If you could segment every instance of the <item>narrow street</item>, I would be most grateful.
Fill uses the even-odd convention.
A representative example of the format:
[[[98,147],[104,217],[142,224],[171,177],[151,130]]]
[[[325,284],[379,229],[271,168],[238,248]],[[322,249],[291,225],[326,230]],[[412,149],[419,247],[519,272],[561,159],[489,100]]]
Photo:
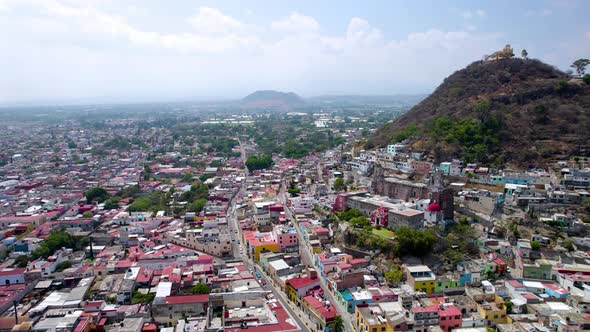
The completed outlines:
[[[285,208],[286,213],[295,226],[298,238],[299,247],[301,256],[308,266],[312,266],[317,271],[320,276],[320,272],[314,260],[313,261],[312,250],[304,237],[299,226],[289,208]],[[334,306],[343,320],[346,331],[356,331],[352,322],[352,318],[343,306],[339,303],[326,282],[323,277],[319,276],[320,280],[320,285],[328,299]],[[282,203],[286,206],[287,198],[285,189],[287,185],[283,179],[280,192],[278,196]]]
[[[242,242],[242,234],[238,221],[236,208],[237,204],[237,198],[245,195],[245,186],[247,175],[242,183],[240,189],[236,194],[230,203],[227,216],[229,230],[232,238],[233,256],[242,260],[249,270],[260,273],[261,279],[264,284],[262,287],[270,290],[276,298],[295,321],[301,331],[312,331],[313,325],[306,315],[300,308],[287,299],[286,294],[274,284],[272,280],[252,259],[248,257],[245,251],[240,248],[245,248]],[[242,144],[240,144],[243,158],[245,156],[245,150]]]
[[[303,311],[287,298],[285,293],[275,285],[271,278],[245,253],[245,246],[242,242],[242,232],[239,226],[237,215],[236,206],[238,197],[244,197],[246,190],[245,186],[247,182],[248,172],[245,168],[245,177],[239,190],[231,201],[227,216],[228,224],[232,239],[234,257],[242,260],[247,267],[255,273],[259,273],[264,284],[264,288],[269,287],[275,297],[295,320],[301,329],[305,331],[315,331],[314,325]],[[277,199],[285,206],[285,212],[294,225],[297,233],[299,249],[302,259],[306,264],[318,270],[317,266],[313,260],[312,251],[307,242],[304,238],[294,217],[286,204],[287,200],[285,189],[286,185],[283,179]],[[345,330],[349,332],[356,331],[352,323],[351,317],[343,306],[338,302],[325,281],[320,275],[320,285],[324,293],[343,319]],[[239,140],[242,160],[246,161],[246,152],[243,142]],[[318,166],[318,175],[321,179],[321,170]]]

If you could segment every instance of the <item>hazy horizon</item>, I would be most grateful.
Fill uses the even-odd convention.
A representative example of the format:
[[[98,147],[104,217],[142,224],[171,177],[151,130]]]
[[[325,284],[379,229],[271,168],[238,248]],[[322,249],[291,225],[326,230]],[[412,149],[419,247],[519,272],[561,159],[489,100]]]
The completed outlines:
[[[300,1],[287,3],[270,3],[254,0],[234,1],[178,1],[173,3],[153,0],[0,0],[0,29],[5,51],[0,58],[0,105],[89,104],[201,101],[223,101],[240,99],[254,91],[268,89],[295,93],[306,98],[325,95],[349,95],[370,96],[427,94],[455,71],[510,43],[518,56],[524,47],[530,55],[566,71],[575,59],[590,56],[590,25],[584,17],[590,10],[590,2],[559,0],[511,2],[459,1],[449,4],[432,1],[411,2],[373,1],[358,3]]]
[[[95,97],[96,98],[88,98],[61,100],[40,100],[18,101],[4,103],[0,103],[0,108],[13,108],[30,107],[34,108],[41,107],[99,106],[120,105],[162,104],[209,103],[228,104],[240,102],[246,96],[236,97],[208,97],[203,97],[186,98],[156,99],[151,100],[144,98],[135,100],[130,98],[122,97],[119,99]],[[418,94],[391,94],[387,95],[379,94],[372,95],[368,94],[361,95],[357,94],[333,94],[305,96],[298,95],[306,101],[323,98],[337,97],[382,98],[392,98],[390,99],[403,98],[421,99],[427,97],[428,93]],[[294,92],[292,91],[278,91],[281,92]]]

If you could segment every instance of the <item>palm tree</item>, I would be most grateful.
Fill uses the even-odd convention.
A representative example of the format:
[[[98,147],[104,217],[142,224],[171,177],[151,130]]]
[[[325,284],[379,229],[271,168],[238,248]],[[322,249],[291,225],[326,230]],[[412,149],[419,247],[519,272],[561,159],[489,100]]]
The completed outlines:
[[[344,324],[343,320],[341,316],[336,316],[332,324],[332,331],[335,332],[344,332]]]

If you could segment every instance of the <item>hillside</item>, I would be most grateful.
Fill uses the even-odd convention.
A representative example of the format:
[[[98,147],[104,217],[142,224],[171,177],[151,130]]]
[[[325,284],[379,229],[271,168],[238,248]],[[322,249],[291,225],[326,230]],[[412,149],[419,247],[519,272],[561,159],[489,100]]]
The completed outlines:
[[[512,59],[475,62],[451,75],[428,97],[402,116],[378,130],[370,140],[368,146],[381,146],[405,140],[417,151],[426,152],[437,161],[460,157],[467,161],[485,161],[500,165],[506,163],[522,166],[540,165],[552,158],[574,155],[590,155],[590,86],[581,80],[571,78],[554,67],[537,60]]]
[[[304,100],[296,94],[292,92],[282,92],[270,90],[259,90],[247,96],[241,100],[241,107],[246,109],[267,108],[286,110],[290,109],[294,107],[301,106],[305,104]]]

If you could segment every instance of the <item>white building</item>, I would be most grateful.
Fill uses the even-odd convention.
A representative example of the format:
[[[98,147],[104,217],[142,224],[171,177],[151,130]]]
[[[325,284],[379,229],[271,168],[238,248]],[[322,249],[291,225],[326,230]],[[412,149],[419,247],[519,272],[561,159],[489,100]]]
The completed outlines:
[[[398,153],[405,152],[406,148],[405,145],[401,144],[392,144],[387,146],[387,153],[391,154],[392,155],[397,155]]]

